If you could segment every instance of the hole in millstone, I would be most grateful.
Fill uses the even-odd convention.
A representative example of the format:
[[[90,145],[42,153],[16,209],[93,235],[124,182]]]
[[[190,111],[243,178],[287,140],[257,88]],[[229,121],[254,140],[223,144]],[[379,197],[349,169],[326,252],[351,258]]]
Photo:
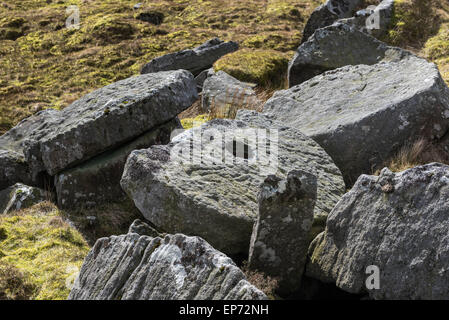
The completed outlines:
[[[232,153],[234,157],[241,158],[246,160],[251,159],[254,157],[254,152],[252,148],[248,145],[246,139],[244,142],[235,139],[231,142],[226,143],[226,150],[231,153]]]

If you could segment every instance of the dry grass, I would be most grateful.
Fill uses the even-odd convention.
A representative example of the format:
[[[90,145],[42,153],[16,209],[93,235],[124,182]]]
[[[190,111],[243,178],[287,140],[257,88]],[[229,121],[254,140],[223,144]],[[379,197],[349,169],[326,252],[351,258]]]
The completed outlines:
[[[428,141],[422,138],[420,138],[413,143],[409,143],[402,147],[394,157],[385,164],[392,172],[400,172],[417,166],[434,162],[437,162],[449,164],[449,154],[442,148],[440,144]],[[375,175],[380,175],[381,168],[375,172]]]
[[[0,300],[30,300],[33,296],[37,289],[35,285],[29,281],[30,276],[25,274],[25,273],[14,266],[0,261]]]
[[[259,289],[267,295],[271,299],[275,299],[275,292],[278,287],[279,279],[271,277],[259,271],[249,270],[245,262],[242,269],[248,281]]]

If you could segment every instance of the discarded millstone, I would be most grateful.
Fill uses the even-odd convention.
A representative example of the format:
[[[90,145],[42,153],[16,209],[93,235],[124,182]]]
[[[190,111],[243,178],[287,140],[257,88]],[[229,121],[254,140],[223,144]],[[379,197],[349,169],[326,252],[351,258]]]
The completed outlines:
[[[304,43],[298,48],[296,54],[289,64],[288,75],[289,87],[292,87],[308,80],[326,71],[335,69],[349,65],[356,65],[361,64],[372,65],[384,61],[398,61],[411,54],[407,51],[397,48],[388,46],[384,43],[363,32],[343,23],[337,23],[332,25],[318,30]]]
[[[362,3],[362,0],[327,0],[326,2],[314,10],[306,24],[305,29],[304,27],[302,42],[307,41],[312,34],[318,29],[331,25],[339,19],[348,18],[352,17],[354,12],[358,6]]]
[[[342,172],[348,185],[352,185],[362,173],[371,173],[383,166],[384,162],[393,157],[402,146],[408,143],[413,143],[417,136],[431,140],[440,138],[449,130],[449,90],[435,65],[412,55],[408,55],[399,61],[383,62],[370,66],[366,65],[348,66],[325,73],[290,89],[277,92],[266,104],[263,110],[271,118],[299,129],[319,143],[333,159]]]
[[[218,71],[217,73],[208,76],[203,85],[202,102],[202,109],[205,113],[210,112],[212,107],[214,108],[214,112],[221,112],[225,115],[233,109],[242,108],[246,106],[254,107],[262,104],[258,98],[254,90],[255,85],[242,82],[229,75],[223,71]]]
[[[38,183],[39,178],[44,173],[52,176],[64,170],[80,164],[102,153],[118,147],[148,132],[152,129],[174,118],[198,99],[194,78],[189,72],[180,70],[137,76],[122,80],[88,94],[61,111],[51,110],[44,111],[23,121],[0,138],[0,186],[4,187],[19,182],[32,179],[33,185]]]
[[[372,299],[449,299],[449,293],[449,251],[449,201],[449,166],[437,163],[433,163],[398,173],[393,173],[385,168],[378,177],[362,175],[349,193],[345,195],[329,216],[326,229],[310,246],[311,259],[307,266],[307,275],[325,282],[331,282],[349,293],[368,293]],[[373,270],[378,270],[377,281],[373,278],[377,274]],[[372,275],[371,280],[366,281]]]
[[[143,66],[141,73],[143,74],[163,71],[183,69],[192,72],[196,77],[204,70],[211,68],[214,63],[223,56],[227,54],[238,50],[238,44],[232,41],[228,42],[225,42],[217,38],[210,40],[199,46],[193,49],[184,50],[179,52],[172,53],[156,58]]]
[[[177,118],[151,130],[140,137],[121,147],[102,154],[75,167],[64,171],[55,176],[54,181],[58,198],[58,206],[61,208],[77,208],[84,207],[86,208],[113,201],[117,201],[126,196],[121,187],[120,182],[126,160],[129,155],[133,150],[147,148],[156,144],[165,144],[169,143],[172,131],[183,127]]]
[[[306,172],[298,171],[292,171],[287,174],[287,179],[283,180],[275,176],[268,176],[262,185],[259,197],[259,215],[252,234],[248,264],[249,268],[261,271],[265,274],[279,279],[278,291],[285,295],[291,294],[300,288],[309,245],[309,235],[314,218],[313,214],[317,191],[317,180],[315,176]]]
[[[299,169],[316,174],[318,178],[318,199],[314,214],[320,222],[336,204],[344,192],[345,188],[341,174],[331,159],[320,146],[297,130],[271,121],[256,112],[242,111],[238,116],[245,121],[217,119],[176,136],[171,143],[165,146],[154,146],[148,149],[133,151],[127,161],[121,183],[122,187],[145,217],[161,231],[201,236],[219,250],[231,255],[248,252],[253,225],[257,218],[258,207],[257,200],[260,185],[268,175],[275,174],[284,179],[289,171]],[[194,150],[194,158],[190,158],[190,150]],[[258,136],[258,146],[253,139]],[[201,142],[200,148],[195,147]]]
[[[156,237],[160,236],[160,233],[148,224],[144,222],[139,219],[137,219],[130,225],[128,233],[135,233],[142,236]]]
[[[247,281],[242,271],[236,266],[232,260],[212,247],[205,241],[198,237],[188,237],[182,234],[168,235],[163,238],[143,236],[136,234],[129,234],[99,239],[86,258],[69,296],[68,300],[218,300],[254,300],[267,299],[266,295]]]
[[[1,191],[0,192],[0,214],[6,214],[12,211],[16,211],[22,209],[28,208],[32,206],[37,203],[52,199],[51,193],[39,188],[31,187],[18,183]]]

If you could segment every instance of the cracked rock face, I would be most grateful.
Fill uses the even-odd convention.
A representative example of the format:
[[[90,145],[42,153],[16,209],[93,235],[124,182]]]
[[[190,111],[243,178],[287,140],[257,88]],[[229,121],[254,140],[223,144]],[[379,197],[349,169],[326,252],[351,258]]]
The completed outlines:
[[[240,120],[231,120],[217,119],[179,135],[170,144],[132,152],[127,161],[121,183],[122,187],[145,217],[159,229],[166,232],[201,236],[216,248],[228,254],[248,253],[253,224],[256,220],[258,210],[257,197],[261,184],[268,175],[274,174],[284,179],[289,171],[299,169],[318,175],[318,197],[315,213],[317,217],[326,216],[344,193],[344,183],[339,171],[330,158],[318,144],[295,129],[278,124],[255,112],[243,111],[238,116]],[[202,148],[192,149],[191,144],[200,144]],[[257,143],[253,139],[258,133],[260,138]],[[185,158],[178,156],[184,150]]]
[[[307,275],[325,282],[332,282],[342,289],[352,293],[368,292],[372,299],[449,299],[449,204],[447,200],[449,196],[449,166],[433,163],[395,174],[384,168],[379,177],[362,175],[349,193],[345,195],[328,217],[326,231],[316,238],[310,247],[311,259],[307,266]],[[369,275],[365,270],[371,265],[379,268],[380,289],[367,290],[365,284]]]
[[[317,30],[309,39],[298,48],[296,54],[289,64],[288,78],[290,87],[300,84],[326,71],[335,69],[349,65],[356,65],[361,64],[372,65],[382,61],[398,61],[412,54],[399,48],[391,47],[367,34],[347,25],[343,23],[338,23],[333,25]]]
[[[414,142],[418,137],[431,138],[442,138],[449,128],[449,90],[435,65],[413,55],[409,55],[398,61],[383,62],[370,66],[366,65],[348,66],[325,73],[290,89],[277,92],[264,106],[264,113],[273,119],[298,129],[318,142],[333,159],[342,172],[348,185],[354,183],[361,173],[370,173],[382,166],[385,161],[395,155],[399,148],[408,142]]]
[[[68,168],[75,166],[104,152],[117,147],[176,117],[179,113],[186,109],[198,98],[195,82],[191,72],[179,71],[163,72],[133,77],[112,84],[88,94],[61,111],[47,110],[39,113],[23,121],[0,138],[0,187],[24,180],[36,181],[42,171],[52,176]]]
[[[99,239],[86,258],[69,296],[68,300],[220,300],[259,300],[268,298],[261,291],[249,283],[242,272],[229,257],[211,247],[207,242],[198,237],[188,237],[182,234],[168,235],[163,238],[143,236],[136,234],[130,234]]]
[[[238,50],[238,44],[232,41],[228,42],[225,42],[217,38],[210,40],[195,48],[168,54],[154,59],[148,63],[143,67],[141,72],[142,74],[181,69],[188,70],[196,76],[205,70],[211,68],[213,64],[223,56]]]
[[[258,199],[259,203],[259,215],[252,234],[248,264],[249,269],[261,271],[265,274],[279,279],[278,291],[286,295],[294,292],[299,289],[308,251],[309,241],[309,235],[313,221],[313,215],[317,192],[317,177],[307,172],[294,170],[288,173],[287,178],[283,180],[275,176],[267,177],[261,187]]]

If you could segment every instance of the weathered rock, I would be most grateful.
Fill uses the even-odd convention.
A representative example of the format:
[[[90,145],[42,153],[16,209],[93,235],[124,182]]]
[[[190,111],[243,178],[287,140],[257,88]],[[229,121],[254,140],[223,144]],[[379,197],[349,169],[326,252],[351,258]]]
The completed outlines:
[[[299,47],[294,57],[289,64],[288,77],[290,87],[300,84],[326,71],[336,69],[344,66],[361,64],[372,65],[382,61],[398,61],[411,53],[402,49],[388,46],[384,43],[365,33],[343,23],[337,23],[330,26],[317,30],[308,40]]]
[[[172,53],[156,58],[143,66],[141,73],[143,74],[163,71],[183,69],[191,72],[196,76],[204,70],[211,68],[215,61],[227,54],[238,50],[238,44],[234,42],[224,42],[217,38],[210,40],[199,46],[193,49],[184,50],[179,52]]]
[[[39,186],[43,186],[43,177],[36,172],[32,172],[26,159],[24,151],[29,146],[36,143],[42,136],[45,129],[50,128],[52,124],[58,118],[59,112],[52,109],[39,112],[33,116],[23,120],[16,126],[0,137],[0,189],[4,189],[19,182]],[[30,156],[31,160],[36,161],[40,160],[40,156],[37,151],[34,155]]]
[[[207,78],[215,74],[215,73],[213,68],[211,68],[201,72],[198,76],[195,77],[195,81],[197,85],[198,92],[202,92],[204,83]]]
[[[376,299],[449,299],[449,238],[449,166],[433,163],[395,174],[384,168],[379,177],[362,175],[351,191],[345,195],[329,216],[326,229],[311,245],[311,260],[307,266],[307,274],[322,281],[336,283],[338,287],[352,293],[369,292],[370,297]],[[368,266],[377,266],[380,272],[379,289],[368,290],[365,285],[370,273],[366,273]]]
[[[278,92],[264,105],[264,112],[270,117],[287,125],[296,127],[319,143],[333,159],[342,172],[348,185],[356,181],[361,173],[370,173],[382,166],[385,161],[394,156],[400,147],[420,136],[429,139],[442,137],[449,130],[449,90],[440,75],[435,65],[412,55],[408,55],[398,62],[383,62],[370,66],[366,65],[348,66],[325,73],[290,89]]]
[[[362,3],[362,0],[327,0],[324,4],[318,7],[311,15],[304,29],[303,34],[302,42],[307,41],[312,34],[318,29],[331,25],[339,19],[348,18],[352,17],[354,12],[358,6]]]
[[[249,283],[240,269],[235,265],[231,259],[213,248],[201,238],[182,235],[167,235],[164,239],[130,234],[99,239],[86,258],[79,275],[69,296],[69,300],[204,300],[215,299],[250,300],[266,299],[266,295]]]
[[[183,128],[177,118],[151,130],[140,137],[121,147],[102,154],[75,167],[64,171],[55,176],[54,181],[58,198],[58,206],[61,208],[68,208],[91,207],[112,201],[116,201],[126,196],[121,187],[120,182],[126,160],[130,153],[134,150],[149,147],[156,144],[166,144],[170,142],[170,137],[173,130]]]
[[[129,229],[128,233],[135,233],[142,236],[156,237],[160,236],[160,233],[148,224],[144,222],[139,219],[136,219],[131,225]]]
[[[303,273],[310,242],[309,235],[314,218],[313,212],[317,193],[317,181],[316,176],[303,171],[292,171],[287,174],[287,179],[283,180],[275,176],[268,176],[262,185],[258,200],[259,204],[259,215],[252,235],[250,247],[248,265],[250,269],[258,270],[268,275],[279,279],[278,291],[285,295],[291,294],[300,288]]]
[[[269,174],[276,174],[283,179],[290,170],[299,169],[315,173],[318,177],[318,198],[315,212],[316,216],[326,216],[344,192],[344,184],[339,171],[330,158],[317,144],[297,130],[277,124],[254,112],[244,111],[237,116],[245,121],[217,119],[179,135],[168,146],[154,146],[146,150],[137,150],[131,153],[127,161],[121,183],[122,187],[145,217],[159,229],[167,232],[201,236],[218,249],[228,254],[247,253],[253,226],[258,213],[257,196],[260,185]],[[194,158],[190,158],[191,142],[194,146]],[[257,135],[259,140],[259,147],[254,140]],[[271,147],[266,150],[268,141]],[[183,151],[182,157],[177,153]]]
[[[218,71],[217,73],[208,76],[203,85],[202,104],[202,108],[205,113],[210,111],[212,107],[219,109],[221,108],[225,112],[233,106],[241,106],[239,107],[260,105],[261,103],[253,89],[255,85],[242,82],[222,71]]]
[[[31,187],[18,183],[5,189],[0,192],[0,214],[6,214],[12,211],[28,208],[32,206],[37,203],[52,199],[51,193],[39,188]]]
[[[8,132],[0,138],[1,148],[7,151],[9,163],[11,154],[21,160],[22,154],[28,167],[29,176],[34,180],[45,170],[49,175],[54,175],[65,169],[73,167],[102,153],[118,147],[136,138],[161,124],[173,119],[181,112],[189,107],[198,97],[193,77],[188,71],[179,71],[163,72],[133,77],[117,82],[88,94],[61,111],[45,111],[29,118]],[[25,165],[18,165],[13,168],[12,174],[10,167],[2,168],[2,175],[7,178],[0,185],[9,184],[22,181],[22,173],[25,169]]]

